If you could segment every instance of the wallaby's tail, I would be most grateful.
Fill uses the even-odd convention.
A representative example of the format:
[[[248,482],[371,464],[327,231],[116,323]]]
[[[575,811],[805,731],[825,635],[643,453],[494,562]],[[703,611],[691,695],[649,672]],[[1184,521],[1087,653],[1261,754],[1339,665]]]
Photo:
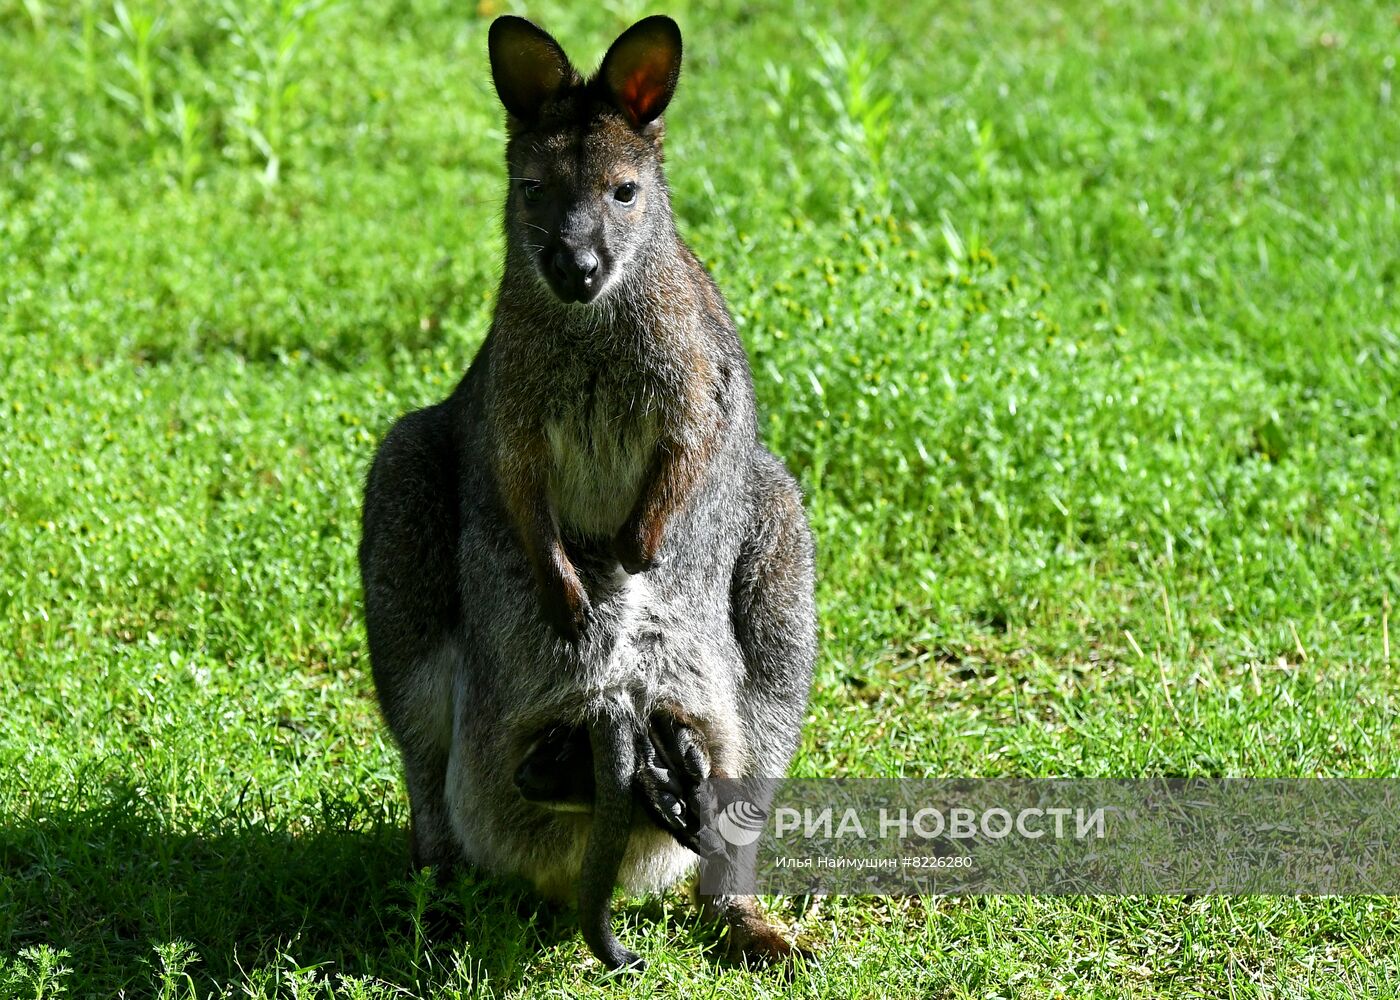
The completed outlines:
[[[579,912],[582,935],[594,955],[610,969],[629,967],[640,969],[646,965],[639,956],[622,947],[611,927],[611,899],[631,833],[633,801],[632,781],[637,764],[636,729],[627,716],[619,718],[603,711],[589,720],[588,729],[593,755],[595,795],[592,825],[582,866],[579,893]]]

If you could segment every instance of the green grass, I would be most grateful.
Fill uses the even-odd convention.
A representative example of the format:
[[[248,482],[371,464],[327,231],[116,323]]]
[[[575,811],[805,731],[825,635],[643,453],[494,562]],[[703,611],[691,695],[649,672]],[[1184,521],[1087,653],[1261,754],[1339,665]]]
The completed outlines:
[[[821,960],[788,978],[727,967],[680,893],[626,904],[620,930],[653,964],[640,982],[607,980],[562,915],[508,885],[467,878],[441,894],[407,878],[404,793],[368,678],[354,552],[361,481],[377,439],[400,412],[446,395],[488,326],[499,265],[502,128],[485,61],[486,11],[458,2],[150,4],[0,0],[0,996],[538,996],[1331,997],[1399,994],[1400,904],[1389,898],[831,899],[813,913],[772,904],[819,945]],[[1400,595],[1400,308],[1400,110],[1393,95],[1400,31],[1394,6],[1375,2],[842,3],[676,3],[688,60],[667,133],[680,224],[727,293],[754,363],[765,437],[803,481],[819,543],[822,656],[797,774],[1397,776],[1400,632],[1385,646]],[[528,6],[586,64],[645,6],[627,3]]]

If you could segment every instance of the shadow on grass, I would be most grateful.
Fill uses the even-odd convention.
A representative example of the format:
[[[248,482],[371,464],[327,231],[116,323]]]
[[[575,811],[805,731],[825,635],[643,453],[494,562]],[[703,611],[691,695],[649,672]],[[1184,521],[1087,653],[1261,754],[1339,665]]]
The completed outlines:
[[[69,951],[74,975],[68,986],[77,995],[147,994],[161,978],[155,945],[180,940],[190,942],[200,959],[186,970],[202,985],[222,985],[314,967],[320,975],[369,975],[395,985],[423,989],[438,983],[489,985],[499,990],[518,983],[541,949],[575,934],[573,915],[538,903],[520,887],[465,875],[443,891],[431,889],[426,876],[409,879],[405,831],[389,819],[336,826],[323,816],[313,832],[298,835],[235,819],[219,829],[174,832],[155,818],[156,810],[131,791],[100,808],[76,811],[34,809],[22,822],[0,825],[0,956],[39,944]]]

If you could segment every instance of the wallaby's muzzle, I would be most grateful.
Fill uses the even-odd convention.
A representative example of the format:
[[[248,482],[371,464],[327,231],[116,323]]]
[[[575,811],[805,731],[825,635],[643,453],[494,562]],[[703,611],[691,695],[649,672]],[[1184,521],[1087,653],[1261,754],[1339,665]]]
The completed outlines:
[[[572,249],[562,245],[553,255],[548,266],[548,278],[551,286],[561,299],[567,302],[577,301],[586,303],[596,297],[602,287],[604,277],[599,256],[590,249]]]

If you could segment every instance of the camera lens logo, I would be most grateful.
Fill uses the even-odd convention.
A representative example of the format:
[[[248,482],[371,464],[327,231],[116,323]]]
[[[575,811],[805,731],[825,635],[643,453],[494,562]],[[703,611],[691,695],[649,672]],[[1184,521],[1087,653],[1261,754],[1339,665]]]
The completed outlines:
[[[728,804],[717,816],[714,823],[716,831],[731,846],[742,847],[753,844],[763,833],[765,816],[762,810],[753,803],[743,799],[736,799]]]

